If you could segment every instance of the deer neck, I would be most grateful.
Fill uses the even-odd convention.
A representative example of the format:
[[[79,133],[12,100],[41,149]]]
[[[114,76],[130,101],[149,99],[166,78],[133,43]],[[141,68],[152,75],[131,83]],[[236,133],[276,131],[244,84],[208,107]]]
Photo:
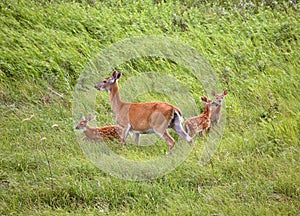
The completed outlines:
[[[95,130],[87,125],[86,126],[83,130],[87,137],[92,138],[92,140],[95,136],[95,131],[94,133]]]
[[[110,101],[113,112],[116,113],[119,111],[123,103],[121,99],[120,94],[118,87],[118,85],[116,82],[111,89],[110,92]]]
[[[211,117],[211,113],[210,104],[205,104],[203,114],[207,116],[208,116],[209,119]]]
[[[219,105],[214,109],[213,108],[213,113],[216,114],[220,113],[222,106],[221,104]]]

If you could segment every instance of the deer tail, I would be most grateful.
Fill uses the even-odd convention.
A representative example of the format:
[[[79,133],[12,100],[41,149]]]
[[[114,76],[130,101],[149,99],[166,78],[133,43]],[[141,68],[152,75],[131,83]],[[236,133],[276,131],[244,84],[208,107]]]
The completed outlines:
[[[176,107],[174,107],[174,117],[172,118],[176,118],[176,116],[179,118],[180,122],[184,122],[182,121],[184,120],[182,112],[180,111],[181,110]]]

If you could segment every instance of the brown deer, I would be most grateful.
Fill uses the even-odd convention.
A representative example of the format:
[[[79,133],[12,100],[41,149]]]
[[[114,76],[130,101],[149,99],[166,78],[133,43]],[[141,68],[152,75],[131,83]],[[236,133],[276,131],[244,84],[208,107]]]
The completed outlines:
[[[203,113],[198,116],[192,117],[187,120],[186,121],[184,125],[185,129],[189,136],[193,138],[200,132],[201,132],[203,136],[205,136],[207,131],[211,125],[211,119],[212,109],[216,108],[217,104],[211,100],[209,100],[205,97],[201,97],[201,99],[205,104]]]
[[[218,106],[214,107],[212,111],[211,119],[211,123],[214,125],[215,124],[217,125],[219,123],[221,115],[222,104],[224,97],[228,94],[228,90],[226,90],[221,94],[216,94],[216,92],[214,91],[212,91],[212,95],[215,97],[216,101],[216,104],[217,102]]]
[[[82,118],[76,127],[76,129],[81,130],[79,129],[83,130],[87,138],[92,140],[105,141],[110,141],[117,140],[120,142],[121,142],[121,138],[122,128],[121,128],[118,126],[108,126],[93,128],[88,125],[88,123],[92,118],[90,114],[87,120],[84,116]]]
[[[139,103],[123,102],[121,99],[118,86],[118,80],[121,76],[122,73],[114,71],[111,76],[96,84],[95,87],[98,90],[105,90],[109,91],[110,95],[110,101],[113,112],[116,114],[116,122],[123,128],[121,146],[123,146],[129,131],[132,131],[135,135],[136,143],[139,144],[140,138],[140,134],[144,134],[155,133],[164,139],[169,145],[170,150],[174,147],[175,143],[174,139],[168,134],[167,128],[172,128],[182,138],[188,142],[192,143],[192,140],[188,134],[183,130],[181,123],[182,115],[180,109],[170,104],[163,102],[153,102]]]

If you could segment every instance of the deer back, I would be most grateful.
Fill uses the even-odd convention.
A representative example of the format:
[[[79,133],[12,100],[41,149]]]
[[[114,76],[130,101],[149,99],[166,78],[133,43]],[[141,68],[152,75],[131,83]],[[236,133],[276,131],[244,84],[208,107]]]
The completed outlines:
[[[150,102],[146,103],[132,103],[131,105],[128,113],[129,121],[133,129],[133,130],[142,131],[148,130],[158,125],[168,125],[173,117],[174,117],[174,114],[175,110],[180,113],[181,113],[179,109],[167,103],[161,102]]]

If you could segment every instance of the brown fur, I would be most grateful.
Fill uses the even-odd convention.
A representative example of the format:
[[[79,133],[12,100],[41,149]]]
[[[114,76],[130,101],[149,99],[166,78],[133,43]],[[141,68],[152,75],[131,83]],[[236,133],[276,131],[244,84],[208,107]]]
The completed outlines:
[[[83,117],[81,121],[78,124],[76,128],[77,129],[79,130],[80,129],[84,130],[84,132],[87,138],[92,140],[105,141],[110,141],[117,140],[121,143],[121,139],[120,135],[122,132],[122,128],[118,126],[108,126],[93,128],[88,125],[88,121],[92,120],[91,119],[90,116],[87,120]]]
[[[226,90],[221,94],[216,94],[216,92],[214,91],[212,91],[212,95],[215,97],[216,101],[216,102],[218,105],[218,106],[213,108],[212,110],[211,121],[212,124],[218,124],[220,120],[222,107],[222,103],[224,98],[228,93],[228,91]]]
[[[128,102],[122,102],[120,95],[117,80],[120,78],[121,74],[120,72],[113,72],[112,76],[95,85],[96,90],[106,90],[110,92],[110,98],[111,106],[113,111],[116,115],[116,119],[117,123],[121,126],[123,130],[122,137],[122,147],[124,143],[126,138],[129,131],[133,131],[136,135],[136,141],[139,145],[139,138],[140,134],[155,133],[159,134],[163,138],[168,142],[170,150],[174,147],[175,142],[173,138],[168,134],[167,128],[172,128],[177,133],[184,139],[189,142],[193,140],[186,134],[181,125],[180,119],[182,116],[181,111],[176,107],[170,104],[163,102],[132,103]]]
[[[202,101],[205,102],[204,110],[203,113],[198,116],[193,117],[188,119],[185,123],[184,126],[187,133],[193,138],[200,132],[202,132],[202,135],[205,136],[206,134],[206,132],[211,125],[211,111],[214,106],[215,108],[215,105],[212,100],[209,100],[205,97],[201,97]]]

